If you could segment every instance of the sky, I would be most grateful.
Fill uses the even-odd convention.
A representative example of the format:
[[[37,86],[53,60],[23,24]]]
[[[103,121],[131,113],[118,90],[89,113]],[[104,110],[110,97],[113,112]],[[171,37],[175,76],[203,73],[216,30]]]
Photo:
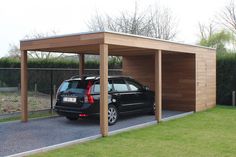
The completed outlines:
[[[178,23],[177,32],[178,33],[175,41],[193,44],[197,43],[198,39],[198,22],[206,23],[215,18],[215,15],[221,11],[230,1],[228,0],[0,0],[0,57],[6,56],[9,50],[9,44],[19,44],[19,41],[24,38],[25,35],[35,32],[41,33],[50,32],[54,29],[58,35],[84,32],[88,31],[87,24],[90,18],[98,12],[105,13],[116,16],[123,10],[134,10],[135,1],[138,3],[140,10],[144,9],[151,5],[159,5],[162,7],[168,8],[172,10],[172,14],[176,17]]]

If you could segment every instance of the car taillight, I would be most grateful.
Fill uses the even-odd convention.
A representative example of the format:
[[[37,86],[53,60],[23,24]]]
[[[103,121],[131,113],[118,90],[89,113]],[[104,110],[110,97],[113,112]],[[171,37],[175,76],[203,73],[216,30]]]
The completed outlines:
[[[89,115],[87,114],[79,114],[80,117],[87,117]]]
[[[94,99],[92,95],[91,94],[91,88],[92,84],[89,80],[87,87],[87,91],[84,101],[90,104],[93,104],[94,103]]]

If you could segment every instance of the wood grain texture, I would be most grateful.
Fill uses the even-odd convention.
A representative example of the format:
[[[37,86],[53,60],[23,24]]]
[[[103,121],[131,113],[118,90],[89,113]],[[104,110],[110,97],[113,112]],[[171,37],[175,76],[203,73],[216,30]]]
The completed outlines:
[[[80,52],[88,54],[99,54],[99,45],[104,43],[109,45],[109,54],[114,55],[137,55],[141,54],[144,55],[143,51],[145,50],[147,54],[151,51],[155,51],[161,49],[161,50],[170,51],[181,53],[195,53],[200,51],[203,52],[207,52],[212,49],[208,48],[205,48],[193,45],[191,45],[162,40],[157,39],[131,35],[127,34],[122,34],[111,32],[93,32],[95,33],[80,34],[68,35],[38,39],[22,41],[20,43],[20,49],[23,50],[54,52],[62,52],[69,53]]]
[[[74,35],[62,36],[51,38],[46,38],[38,39],[23,41],[20,42],[20,49],[23,50],[40,50],[45,51],[45,50],[49,51],[53,51],[57,50],[57,51],[64,48],[72,48],[78,46],[86,46],[86,48],[89,48],[88,44],[89,45],[98,45],[102,43],[104,43],[104,33],[95,33],[91,34],[86,34]],[[73,52],[79,52],[77,51],[79,50],[75,51]]]
[[[123,70],[123,74],[126,75],[133,77],[135,79],[140,82],[144,85],[148,86],[150,89],[154,90],[155,84],[155,80],[154,75],[155,71],[154,67],[155,63],[155,59],[154,55],[145,56],[147,55],[143,56],[125,56],[124,55],[122,64]]]
[[[210,51],[209,49],[209,52],[201,52],[201,51],[196,54],[196,61],[197,59],[196,68],[196,108],[195,110],[197,111],[201,111],[210,108],[215,107],[216,103],[216,55],[215,51]]]
[[[162,51],[160,50],[156,52],[155,53],[155,87],[154,87],[156,92],[155,93],[155,105],[156,109],[155,111],[155,115],[157,122],[160,122],[162,118]]]
[[[182,54],[174,53],[169,53],[163,52],[162,55],[162,109],[185,111],[194,111],[195,109],[195,62],[195,58],[193,54],[188,54],[180,53]],[[127,56],[123,57],[123,71],[124,75],[128,75],[132,77],[143,84],[149,87],[150,89],[155,90],[155,56],[151,55],[147,56]]]
[[[108,84],[107,86],[108,80],[108,45],[104,44],[101,44],[100,47],[100,92],[101,90],[100,95],[100,128],[102,136],[108,136],[108,91]]]
[[[156,50],[160,50],[159,49],[167,51],[173,51],[181,53],[195,53],[199,51],[206,51],[211,48],[205,48],[198,46],[185,44],[177,43],[169,41],[164,40],[160,40],[152,38],[143,37],[130,35],[113,33],[109,32],[105,32],[104,35],[104,42],[108,44],[115,45],[126,46],[140,48]]]
[[[28,74],[27,57],[27,51],[21,51],[21,121],[23,122],[27,122],[28,120]]]
[[[193,54],[181,54],[175,53],[177,54],[167,54],[163,55],[163,107],[164,109],[181,111],[195,111],[195,99],[196,101],[195,92],[196,92],[195,87],[195,55]]]

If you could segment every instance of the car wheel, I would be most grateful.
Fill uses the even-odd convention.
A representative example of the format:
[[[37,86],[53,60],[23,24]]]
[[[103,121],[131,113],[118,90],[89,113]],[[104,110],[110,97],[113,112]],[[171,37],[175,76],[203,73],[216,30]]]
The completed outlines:
[[[78,120],[78,117],[74,116],[75,117],[70,116],[66,116],[67,119],[71,121],[75,121]]]
[[[108,125],[112,125],[116,123],[118,118],[118,113],[117,108],[113,105],[109,105],[108,110]]]

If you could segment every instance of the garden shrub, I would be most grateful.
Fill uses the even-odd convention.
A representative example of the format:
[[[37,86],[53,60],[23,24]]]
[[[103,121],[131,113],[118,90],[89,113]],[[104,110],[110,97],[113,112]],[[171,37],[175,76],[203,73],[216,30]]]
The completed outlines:
[[[217,103],[220,104],[232,105],[232,91],[236,91],[236,53],[218,53],[217,56]]]

